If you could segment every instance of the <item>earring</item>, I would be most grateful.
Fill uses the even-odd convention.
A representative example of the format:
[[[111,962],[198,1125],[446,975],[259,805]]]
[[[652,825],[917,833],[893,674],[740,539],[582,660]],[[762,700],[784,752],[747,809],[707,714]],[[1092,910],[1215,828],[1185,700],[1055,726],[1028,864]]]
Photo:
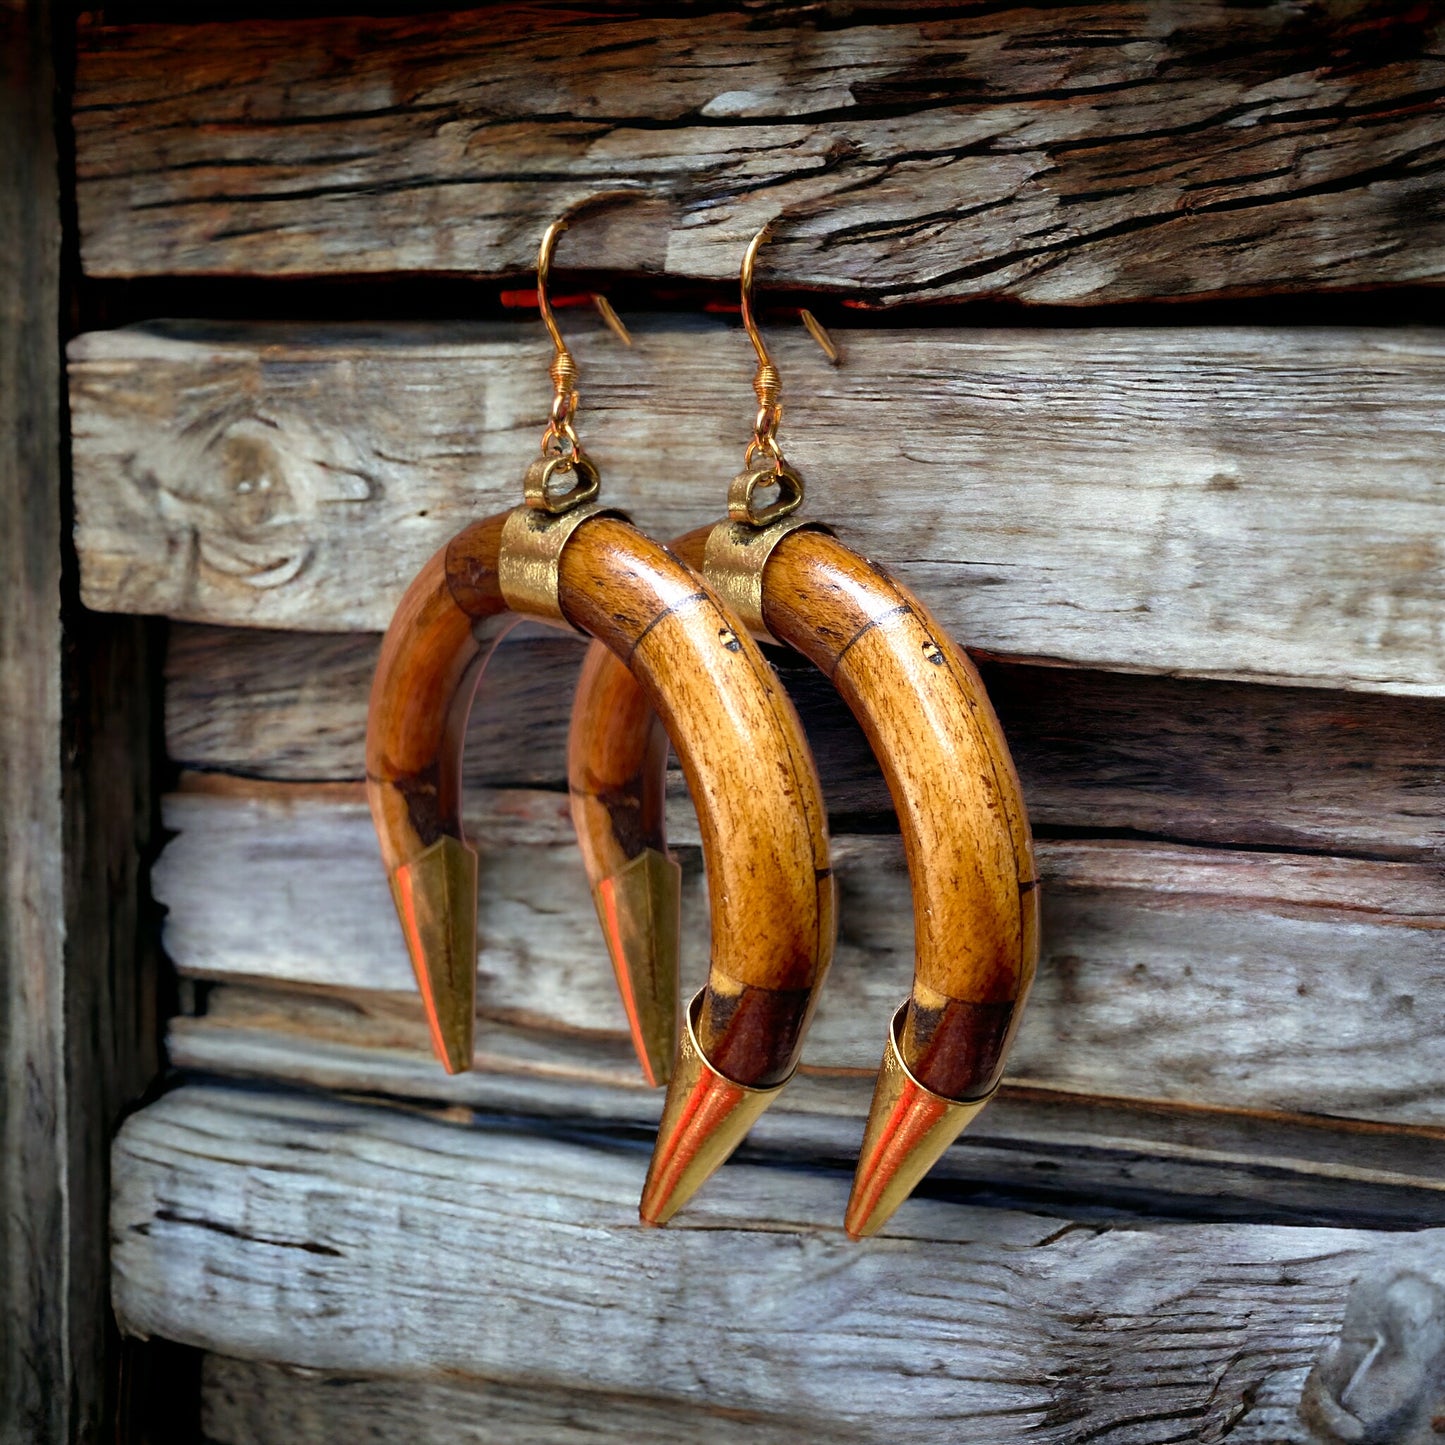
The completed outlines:
[[[759,404],[742,471],[730,485],[728,520],[672,544],[731,605],[754,636],[789,644],[812,660],[832,681],[860,723],[880,763],[896,807],[910,875],[915,914],[916,952],[913,992],[891,1021],[844,1225],[854,1238],[876,1233],[994,1092],[1035,971],[1039,930],[1039,903],[1030,829],[1007,745],[976,669],[913,595],[885,571],[844,546],[823,525],[799,518],[804,482],[783,456],[776,436],[782,415],[780,378],[756,325],[752,300],[754,267],[766,228],[748,246],[741,268],[742,319],[759,361],[753,387]],[[600,749],[628,752],[647,767],[662,766],[638,750],[648,724],[646,705],[616,666],[594,648],[585,668],[572,715],[573,814],[579,833],[596,835],[605,823],[596,809],[577,804],[579,781]],[[660,811],[648,816],[648,847],[664,848]],[[633,1032],[639,1054],[652,1022],[643,1018]],[[758,495],[774,488],[778,495],[764,506]]]
[[[595,501],[600,477],[574,431],[577,367],[557,328],[547,293],[551,257],[566,219],[547,228],[537,266],[539,306],[556,351],[550,368],[555,394],[541,454],[525,474],[523,506],[466,527],[427,563],[403,597],[384,640],[371,695],[367,740],[367,789],[380,846],[437,1053],[449,1073],[470,1068],[473,1054],[477,948],[477,856],[461,830],[461,757],[467,717],[486,663],[502,635],[522,617],[590,633],[672,737],[699,811],[711,888],[714,964],[696,1033],[729,1073],[694,1087],[695,1117],[677,1130],[684,1147],[677,1166],[683,1183],[720,1147],[730,1150],[786,1079],[815,986],[831,959],[835,928],[822,791],[797,716],[752,639],[698,576],[662,546]],[[677,871],[664,852],[631,847],[630,821],[658,803],[623,789],[607,800],[626,861],[640,865],[608,895],[617,928],[652,935],[672,966],[672,999],[676,1000]],[[665,737],[653,734],[655,772],[665,765]]]

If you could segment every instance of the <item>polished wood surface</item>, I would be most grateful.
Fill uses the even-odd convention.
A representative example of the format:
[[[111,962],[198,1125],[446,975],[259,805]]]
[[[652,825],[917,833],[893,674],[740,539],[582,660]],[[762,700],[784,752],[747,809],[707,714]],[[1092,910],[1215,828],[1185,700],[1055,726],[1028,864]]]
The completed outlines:
[[[390,872],[445,835],[461,839],[461,766],[466,724],[476,687],[492,647],[506,629],[506,610],[494,573],[503,517],[475,523],[429,560],[405,593],[384,639],[371,691],[366,746],[367,787],[384,861]]]
[[[782,539],[767,562],[763,580],[764,617],[772,634],[802,652],[829,676],[860,723],[881,765],[898,814],[912,884],[917,964],[902,1040],[905,1060],[922,1084],[952,1099],[978,1098],[996,1084],[1038,961],[1039,900],[1030,834],[1016,772],[978,671],[911,594],[882,570],[827,534],[801,530]],[[594,651],[573,705],[573,765],[590,749],[619,751],[636,758],[636,748],[609,736],[640,724],[626,676]],[[588,858],[608,847],[609,819],[596,814],[577,819]],[[708,528],[681,537],[673,549],[693,566],[700,566]],[[665,847],[660,818],[646,846]]]
[[[644,692],[625,667],[608,665],[617,659],[605,647],[587,648],[576,684],[578,694],[595,700],[599,714],[610,721],[606,727],[582,726],[569,730],[568,747],[571,807],[588,877],[601,880],[615,874],[650,847],[665,851],[664,813],[669,742],[666,731]]]
[[[752,639],[740,633],[697,578],[659,545],[649,543],[648,568],[622,544],[638,534],[623,524],[606,519],[587,524],[580,535],[615,547],[618,565],[602,567],[574,546],[562,554],[562,598],[568,615],[610,648],[628,667],[672,739],[699,814],[714,925],[711,968],[698,1027],[699,1039],[712,1065],[736,1083],[763,1088],[781,1082],[794,1068],[818,985],[832,957],[836,927],[825,813],[816,771],[793,706]],[[654,748],[652,758],[659,790],[664,755]],[[617,820],[606,808],[606,831],[617,837]],[[578,787],[583,794],[593,791],[585,766]],[[602,690],[615,699],[619,688]]]
[[[817,985],[832,958],[835,927],[825,816],[817,776],[794,709],[751,639],[740,636],[697,577],[665,549],[614,517],[598,516],[581,524],[561,553],[559,597],[566,618],[604,643],[673,740],[701,817],[715,941],[703,1014],[709,1058],[739,1083],[762,1086],[781,1082],[795,1064]],[[461,754],[472,697],[493,644],[509,621],[496,576],[503,518],[473,523],[427,564],[403,599],[383,646],[373,689],[367,751],[368,793],[388,870],[395,870],[443,836],[461,839]],[[627,836],[642,807],[606,806],[617,759],[602,757],[593,793],[613,835]],[[644,719],[640,729],[643,755],[650,759],[660,803],[666,754]]]
[[[1036,968],[1039,944],[1039,900],[1031,837],[1018,780],[1001,729],[977,670],[914,596],[882,569],[827,535],[802,531],[783,539],[764,568],[764,618],[774,634],[799,649],[828,674],[860,723],[879,761],[897,812],[911,879],[915,922],[916,973],[900,1042],[904,1061],[923,1085],[951,1099],[977,1098],[996,1085]]]

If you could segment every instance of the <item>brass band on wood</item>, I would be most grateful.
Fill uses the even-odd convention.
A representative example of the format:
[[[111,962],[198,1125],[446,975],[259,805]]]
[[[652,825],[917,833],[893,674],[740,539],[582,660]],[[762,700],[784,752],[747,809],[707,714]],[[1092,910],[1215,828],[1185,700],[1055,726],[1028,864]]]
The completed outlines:
[[[498,560],[498,577],[502,595],[508,607],[514,612],[541,620],[568,623],[559,599],[561,553],[577,528],[593,516],[608,515],[626,519],[624,513],[589,500],[563,510],[543,509],[528,503],[506,514]],[[533,470],[550,463],[533,464]]]
[[[756,637],[776,643],[767,628],[763,613],[763,572],[774,548],[788,535],[803,528],[830,532],[822,523],[791,515],[763,527],[756,527],[740,521],[730,520],[719,523],[708,533],[703,558],[702,570],[705,580],[732,609]]]

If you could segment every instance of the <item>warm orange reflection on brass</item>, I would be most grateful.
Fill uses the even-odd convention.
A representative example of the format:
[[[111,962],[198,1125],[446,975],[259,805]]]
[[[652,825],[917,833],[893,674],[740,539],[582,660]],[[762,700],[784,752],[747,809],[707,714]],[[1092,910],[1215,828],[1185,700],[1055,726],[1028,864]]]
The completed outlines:
[[[696,1030],[702,1002],[701,993],[690,1004],[675,1067],[658,1132],[658,1138],[640,1202],[640,1218],[650,1225],[664,1225],[737,1148],[755,1121],[775,1099],[787,1081],[765,1089],[752,1089],[734,1082],[715,1070],[701,1051]]]

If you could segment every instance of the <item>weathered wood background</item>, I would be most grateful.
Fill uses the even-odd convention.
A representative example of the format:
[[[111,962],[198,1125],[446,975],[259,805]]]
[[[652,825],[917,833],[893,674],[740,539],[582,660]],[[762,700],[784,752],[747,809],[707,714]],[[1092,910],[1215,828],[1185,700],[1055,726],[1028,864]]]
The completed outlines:
[[[1185,5],[635,7],[502,6],[447,15],[80,24],[74,113],[81,261],[99,296],[179,277],[272,300],[273,322],[182,318],[80,334],[69,346],[77,552],[89,606],[172,618],[165,682],[170,838],[153,875],[183,1004],[167,1036],[178,1087],[128,1122],[115,1145],[114,1298],[123,1329],[202,1349],[204,1428],[212,1441],[679,1439],[1304,1442],[1300,1391],[1361,1273],[1445,1269],[1445,493],[1440,486],[1445,330],[1425,288],[1407,325],[1338,325],[1344,290],[1437,285],[1445,275],[1445,65],[1435,9],[1350,0],[1327,9]],[[524,321],[373,322],[359,283],[353,324],[307,322],[306,279],[522,275],[543,225],[574,200],[629,185],[644,192],[577,223],[558,261],[654,286],[731,281],[748,235],[779,218],[763,279],[833,308],[991,298],[1074,305],[1070,325],[974,326],[965,307],[839,326],[845,364],[831,372],[781,313],[770,327],[786,383],[788,452],[808,476],[813,509],[915,586],[982,662],[1023,776],[1045,882],[1045,959],[1002,1093],[878,1243],[847,1246],[840,1218],[885,1021],[910,976],[908,896],[888,795],[858,731],[820,677],[779,657],[820,759],[843,894],[840,954],[797,1082],[677,1230],[641,1232],[633,1211],[659,1101],[640,1085],[566,824],[564,742],[577,639],[528,630],[503,647],[472,724],[470,825],[484,852],[477,1072],[449,1079],[432,1063],[361,794],[362,736],[378,633],[414,569],[465,521],[511,505],[549,404],[541,329]],[[751,353],[735,325],[668,313],[634,315],[631,352],[573,313],[588,439],[612,499],[664,536],[717,516],[751,419]],[[1208,307],[1123,315],[1091,305],[1296,293],[1315,298],[1311,326],[1212,324]],[[686,968],[699,974],[708,949],[695,827],[679,780],[671,825],[685,872]]]
[[[779,280],[886,301],[998,295],[1073,303],[1438,280],[1445,254],[1445,216],[1440,203],[1445,78],[1435,7],[1353,2],[1308,13],[1280,0],[1243,10],[1218,0],[1027,7],[844,4],[786,4],[753,13],[681,4],[662,23],[643,6],[533,6],[414,18],[95,28],[82,36],[76,107],[83,256],[92,274],[525,271],[541,229],[573,200],[627,186],[657,198],[559,252],[560,265],[600,256],[614,268],[731,281],[740,244],[769,219],[789,217],[768,262]]]
[[[157,1069],[155,949],[145,943],[154,929],[141,897],[150,836],[154,656],[145,623],[83,612],[66,542],[67,508],[60,314],[64,288],[62,184],[56,126],[55,24],[51,4],[0,3],[0,414],[0,1169],[0,1443],[100,1441],[114,1413],[116,1341],[107,1299],[110,1141],[120,1114],[144,1089]]]
[[[788,452],[811,475],[817,506],[846,515],[848,534],[927,595],[940,620],[978,647],[1081,664],[1438,694],[1445,691],[1445,559],[1438,480],[1444,347],[1435,331],[1137,330],[847,334],[848,364],[834,374],[808,356],[801,329],[783,355],[797,381]],[[76,460],[114,483],[77,497],[89,605],[256,626],[382,629],[404,581],[469,517],[507,506],[548,404],[545,338],[500,329],[381,328],[308,331],[216,327],[100,333],[73,346]],[[609,496],[665,536],[717,513],[752,412],[750,348],[722,327],[659,321],[626,353],[584,333],[588,443],[609,474]]]

